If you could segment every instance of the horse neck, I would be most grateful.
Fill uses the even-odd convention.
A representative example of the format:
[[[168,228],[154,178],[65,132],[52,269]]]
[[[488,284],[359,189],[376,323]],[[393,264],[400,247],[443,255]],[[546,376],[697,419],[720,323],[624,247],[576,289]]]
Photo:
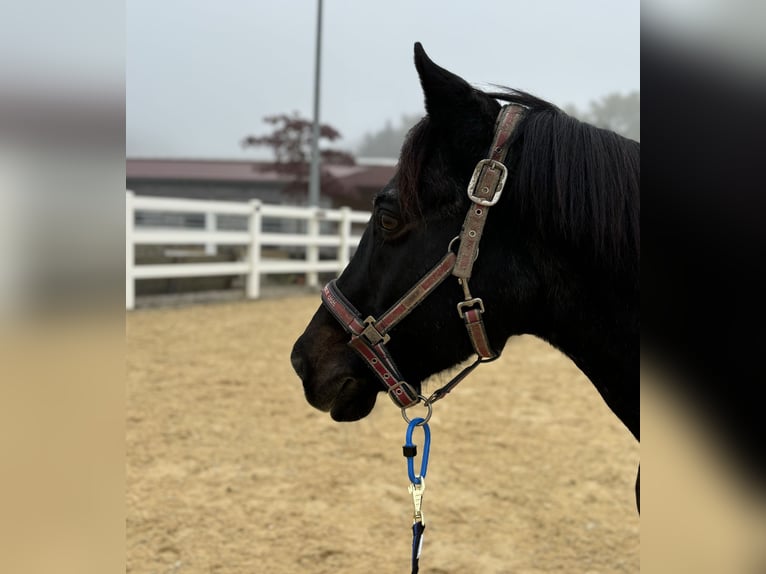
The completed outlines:
[[[638,388],[639,358],[639,299],[638,281],[633,281],[628,277],[617,277],[606,274],[578,272],[570,268],[552,265],[539,290],[540,295],[536,310],[529,318],[529,332],[547,341],[568,356],[592,382],[607,404],[638,440],[639,434]]]

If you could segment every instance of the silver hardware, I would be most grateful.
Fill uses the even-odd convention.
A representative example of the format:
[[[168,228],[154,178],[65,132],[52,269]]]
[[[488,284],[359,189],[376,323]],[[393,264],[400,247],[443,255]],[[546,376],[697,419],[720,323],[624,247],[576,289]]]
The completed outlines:
[[[420,481],[419,485],[412,483],[408,486],[408,490],[412,496],[414,509],[413,518],[413,524],[418,522],[425,524],[424,516],[422,512],[422,500],[425,487],[425,481],[424,477],[417,477]]]
[[[427,410],[426,416],[424,417],[422,422],[418,423],[418,426],[421,426],[427,423],[430,419],[432,415],[432,405],[427,402],[426,398],[422,395],[418,395],[418,402],[422,401]],[[401,408],[401,413],[404,420],[409,424],[412,420],[407,416],[406,411],[407,407]],[[414,403],[409,407],[413,406],[419,403]]]
[[[464,298],[466,301],[472,299],[473,297],[471,293],[469,288],[468,281],[461,278],[457,280],[461,286],[462,286],[464,294]]]
[[[507,169],[501,162],[490,159],[484,159],[478,162],[473,173],[468,186],[467,192],[469,199],[473,202],[483,206],[493,206],[499,201],[507,178]],[[490,199],[485,199],[474,195],[475,189],[477,185],[479,178],[485,167],[491,170],[495,169],[500,170],[500,175],[494,191],[494,196]],[[489,189],[485,187],[481,190],[489,193]]]
[[[374,346],[380,342],[387,343],[390,339],[390,335],[380,333],[375,326],[376,320],[373,316],[368,316],[364,321],[365,328],[362,332],[361,335],[365,337],[370,344]]]
[[[478,305],[479,312],[483,314],[485,310],[484,305],[482,299],[477,297],[458,303],[457,306],[458,313],[461,319],[464,319],[464,317],[467,308],[472,308]]]

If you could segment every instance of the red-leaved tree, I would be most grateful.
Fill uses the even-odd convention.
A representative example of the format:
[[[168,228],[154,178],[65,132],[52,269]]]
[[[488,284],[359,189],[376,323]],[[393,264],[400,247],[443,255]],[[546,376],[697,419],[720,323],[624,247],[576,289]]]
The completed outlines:
[[[265,117],[263,121],[275,127],[270,134],[261,136],[246,136],[241,143],[242,147],[266,146],[272,150],[275,160],[271,167],[278,172],[293,176],[285,191],[289,193],[306,194],[308,185],[313,137],[313,125],[311,121],[303,118],[296,111],[291,115],[284,114]],[[354,157],[348,152],[321,146],[322,139],[333,143],[342,137],[338,130],[327,124],[320,124],[319,135],[320,144],[320,187],[323,194],[329,196],[340,196],[346,191],[340,182],[327,171],[326,165],[355,165]]]

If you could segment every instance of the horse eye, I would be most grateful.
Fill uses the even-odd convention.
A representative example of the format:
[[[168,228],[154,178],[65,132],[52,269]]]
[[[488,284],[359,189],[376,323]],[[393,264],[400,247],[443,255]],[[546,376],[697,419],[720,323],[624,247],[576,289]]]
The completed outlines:
[[[395,231],[399,226],[399,221],[394,217],[390,215],[385,213],[381,213],[379,219],[380,224],[383,229],[387,231]]]

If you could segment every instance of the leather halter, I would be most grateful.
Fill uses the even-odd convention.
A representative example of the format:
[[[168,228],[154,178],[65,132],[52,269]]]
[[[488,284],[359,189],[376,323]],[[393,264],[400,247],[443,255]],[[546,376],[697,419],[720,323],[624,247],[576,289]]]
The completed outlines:
[[[474,262],[478,255],[479,244],[489,210],[500,198],[507,176],[507,170],[504,164],[511,135],[526,108],[511,103],[502,108],[497,118],[494,138],[488,154],[490,158],[479,161],[470,180],[467,191],[472,204],[466,216],[459,236],[451,242],[446,255],[399,300],[377,319],[371,316],[362,320],[362,315],[342,293],[333,279],[322,289],[322,302],[351,336],[349,344],[364,360],[382,382],[395,404],[404,409],[417,404],[422,399],[412,386],[404,381],[385,345],[390,339],[389,331],[404,318],[450,275],[456,276],[463,289],[465,299],[456,305],[459,316],[463,319],[477,359],[424,401],[427,406],[445,395],[480,363],[494,360],[499,356],[490,346],[482,318],[485,311],[482,299],[471,295],[468,285]],[[451,250],[452,244],[459,239],[457,254]]]

